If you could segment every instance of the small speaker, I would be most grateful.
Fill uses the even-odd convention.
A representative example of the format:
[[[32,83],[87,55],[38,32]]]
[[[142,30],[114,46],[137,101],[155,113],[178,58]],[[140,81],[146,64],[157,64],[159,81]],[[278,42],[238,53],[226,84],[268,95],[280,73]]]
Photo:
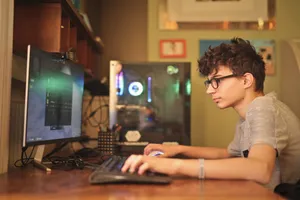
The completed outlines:
[[[108,130],[110,129],[105,130],[101,129],[98,134],[98,149],[102,154],[107,155],[115,155],[117,151],[117,145],[118,139],[115,132]]]

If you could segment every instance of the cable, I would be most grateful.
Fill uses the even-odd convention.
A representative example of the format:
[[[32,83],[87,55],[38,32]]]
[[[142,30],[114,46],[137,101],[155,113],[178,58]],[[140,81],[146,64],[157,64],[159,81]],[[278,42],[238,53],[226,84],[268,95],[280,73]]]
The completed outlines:
[[[108,124],[109,114],[108,110],[107,109],[106,118],[107,119],[101,120],[102,116],[102,111],[101,114],[100,120],[101,124]],[[103,104],[108,106],[106,107],[109,107],[109,103],[107,102],[105,102],[105,98],[103,97],[101,98],[100,96],[100,100],[101,100],[105,103]],[[101,106],[101,103],[100,104]]]
[[[101,121],[101,117],[102,113],[101,111],[103,108],[107,108],[108,106],[106,103],[105,105],[101,105],[98,107],[93,111],[92,111],[87,119],[87,120],[92,127],[98,127],[102,124],[105,124],[106,121],[107,123],[108,117],[106,117],[105,121]],[[98,111],[99,109],[100,111],[100,123],[94,116]],[[91,122],[91,117],[93,120],[96,124],[95,124]]]
[[[100,111],[100,121],[98,121],[98,122],[99,127],[100,125],[105,124],[108,122],[108,113],[106,113],[106,119],[103,120],[102,117],[103,113],[101,112],[102,108]],[[102,101],[105,103],[103,105],[107,107],[109,106],[107,102],[106,103],[103,97],[99,97],[99,101],[100,105],[102,105]],[[96,121],[97,121],[95,118],[93,119]]]
[[[36,146],[33,146],[30,154],[28,158],[26,151],[28,147],[26,147],[22,148],[21,157],[21,158],[15,161],[14,164],[15,167],[24,167],[29,164],[35,159],[31,157],[34,151],[35,147]],[[21,162],[21,164],[17,164],[20,162]],[[25,155],[25,159],[24,157]]]
[[[108,103],[104,101],[104,105],[101,105],[103,103],[101,102],[102,98],[101,96],[99,97],[100,105],[95,109],[93,109],[93,107],[92,103],[95,97],[96,96],[92,96],[92,97],[89,102],[87,106],[83,115],[82,123],[85,124],[87,122],[88,122],[90,126],[94,127],[98,127],[102,124],[104,124],[108,122],[108,115],[104,121],[101,118],[102,118],[102,114],[101,110],[106,107],[108,108]],[[99,121],[95,118],[95,114],[100,110],[100,121]],[[91,119],[92,117],[93,121],[92,123]],[[89,115],[88,112],[88,111],[90,111]]]
[[[89,118],[93,117],[98,110],[100,109],[100,112],[102,108],[107,107],[109,106],[107,105],[102,105],[100,106],[90,113]]]
[[[91,106],[93,101],[95,97],[94,95],[93,95],[90,100],[87,106],[83,115],[83,117],[86,119],[82,120],[83,124],[88,118],[86,117],[87,115],[88,110],[90,106]]]
[[[66,170],[79,169],[83,169],[85,165],[85,164],[81,158],[80,156],[74,155],[70,155],[72,156],[65,157],[55,156],[51,156],[46,159],[52,163],[52,168],[57,168]]]
[[[49,157],[55,153],[59,151],[65,146],[69,143],[67,142],[63,142],[59,147],[55,147],[52,151],[43,157],[43,159],[45,159]]]

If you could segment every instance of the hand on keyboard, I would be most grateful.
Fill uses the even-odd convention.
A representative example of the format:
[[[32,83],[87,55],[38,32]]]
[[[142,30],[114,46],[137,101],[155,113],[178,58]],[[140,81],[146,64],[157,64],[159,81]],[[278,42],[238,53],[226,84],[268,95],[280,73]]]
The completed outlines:
[[[126,172],[128,171],[131,173],[137,172],[140,175],[144,174],[147,171],[152,171],[164,174],[172,175],[177,173],[178,169],[181,165],[182,164],[182,160],[176,159],[160,158],[147,156],[139,155],[131,155],[125,162],[122,168],[122,172]]]
[[[89,178],[89,182],[92,184],[96,184],[115,183],[123,182],[144,183],[148,183],[167,184],[171,182],[171,178],[168,176],[156,173],[149,171],[144,172],[143,175],[139,175],[136,173],[127,173],[126,171],[122,172],[121,169],[126,159],[126,157],[116,156],[112,156],[101,164],[95,171],[90,174]]]

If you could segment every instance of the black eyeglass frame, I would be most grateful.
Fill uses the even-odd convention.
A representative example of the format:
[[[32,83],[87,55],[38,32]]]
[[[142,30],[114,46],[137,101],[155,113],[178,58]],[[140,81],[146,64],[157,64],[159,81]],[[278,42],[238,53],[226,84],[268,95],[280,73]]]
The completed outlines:
[[[233,77],[237,77],[239,75],[234,74],[230,74],[232,75],[229,75],[221,77],[216,78],[216,77],[209,79],[208,79],[205,81],[204,82],[205,87],[208,88],[211,83],[211,86],[215,89],[217,89],[219,87],[220,81],[224,79]]]

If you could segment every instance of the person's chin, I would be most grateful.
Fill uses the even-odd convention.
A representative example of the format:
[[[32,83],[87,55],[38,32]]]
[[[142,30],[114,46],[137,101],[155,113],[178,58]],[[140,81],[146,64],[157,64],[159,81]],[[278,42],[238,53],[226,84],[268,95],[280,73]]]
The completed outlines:
[[[226,105],[226,104],[218,102],[217,104],[216,102],[217,107],[220,109],[225,109],[229,107],[229,106]]]
[[[216,106],[220,109],[224,109],[228,107]]]

